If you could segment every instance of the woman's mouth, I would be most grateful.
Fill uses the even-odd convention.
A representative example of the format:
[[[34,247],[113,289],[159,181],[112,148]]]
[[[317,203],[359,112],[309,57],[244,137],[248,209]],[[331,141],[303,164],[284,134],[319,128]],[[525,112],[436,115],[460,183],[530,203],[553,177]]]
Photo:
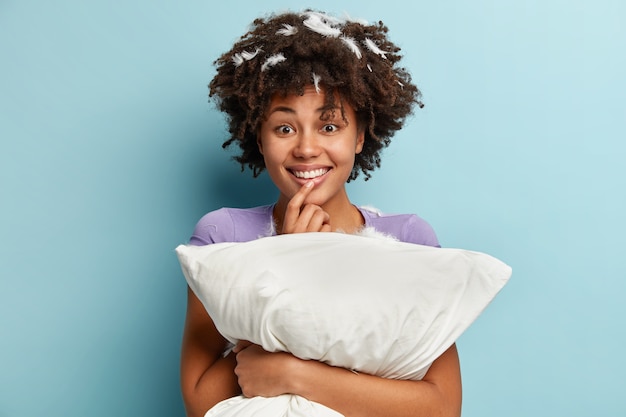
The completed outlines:
[[[311,170],[305,171],[301,171],[291,170],[291,172],[296,178],[303,179],[314,179],[322,176],[326,174],[330,169],[328,168],[320,168],[318,169]]]

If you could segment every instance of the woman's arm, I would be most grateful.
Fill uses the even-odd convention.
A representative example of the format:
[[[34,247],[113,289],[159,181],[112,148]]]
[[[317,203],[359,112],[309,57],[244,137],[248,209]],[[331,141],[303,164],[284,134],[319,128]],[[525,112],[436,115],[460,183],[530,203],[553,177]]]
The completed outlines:
[[[181,362],[181,386],[184,403],[188,417],[203,416],[209,408],[224,399],[241,394],[234,371],[236,363],[234,354],[230,354],[224,358],[222,354],[227,345],[227,341],[219,334],[201,302],[189,288],[186,318],[182,343]]]
[[[451,347],[434,362],[422,381],[392,380],[365,374],[357,374],[345,369],[334,367],[315,361],[301,360],[287,353],[267,353],[259,345],[251,345],[238,351],[236,373],[244,395],[249,396],[274,396],[286,393],[296,394],[325,405],[349,417],[356,416],[383,417],[398,416],[458,417],[461,413],[461,399],[462,395],[460,369],[457,350],[455,344]]]

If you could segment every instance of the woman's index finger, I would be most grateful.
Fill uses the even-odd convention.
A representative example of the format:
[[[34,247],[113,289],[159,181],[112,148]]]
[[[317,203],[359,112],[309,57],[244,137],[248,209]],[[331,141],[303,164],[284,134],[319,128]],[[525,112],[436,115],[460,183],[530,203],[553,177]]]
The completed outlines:
[[[287,210],[297,211],[299,213],[305,200],[307,196],[311,191],[313,189],[314,183],[313,181],[309,181],[303,185],[290,200],[288,205]]]

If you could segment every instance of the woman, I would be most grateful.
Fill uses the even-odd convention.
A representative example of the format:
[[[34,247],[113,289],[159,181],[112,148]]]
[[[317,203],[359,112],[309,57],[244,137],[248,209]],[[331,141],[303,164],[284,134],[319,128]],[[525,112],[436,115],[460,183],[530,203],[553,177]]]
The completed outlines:
[[[319,12],[307,11],[303,13],[286,13],[255,20],[252,29],[216,61],[218,72],[210,84],[211,94],[228,117],[231,137],[223,146],[237,144],[241,151],[236,160],[257,175],[265,168],[280,193],[275,204],[247,209],[224,208],[207,214],[197,224],[190,242],[197,245],[225,242],[241,242],[280,233],[333,232],[356,233],[366,225],[405,242],[438,246],[436,235],[424,220],[413,214],[387,215],[352,205],[344,184],[362,174],[369,178],[371,171],[380,166],[380,153],[416,105],[421,105],[419,91],[405,70],[398,67],[400,49],[387,39],[387,28],[380,22],[374,25],[333,17]],[[311,360],[302,360],[288,353],[269,353],[257,345],[242,341],[231,350],[194,293],[189,289],[187,314],[182,348],[181,383],[188,417],[202,416],[216,403],[236,395],[271,397],[287,393],[296,394],[329,407],[346,416],[459,416],[461,407],[461,382],[458,355],[454,344],[434,362],[422,381],[392,380],[354,372]]]

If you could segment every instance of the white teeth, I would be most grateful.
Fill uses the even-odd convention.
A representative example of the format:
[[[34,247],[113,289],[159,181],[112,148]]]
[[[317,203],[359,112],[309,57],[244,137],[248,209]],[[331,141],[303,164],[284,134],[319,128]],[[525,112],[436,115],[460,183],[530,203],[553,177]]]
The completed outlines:
[[[305,171],[292,171],[294,175],[298,178],[305,179],[310,179],[318,177],[324,175],[327,171],[328,173],[328,169],[315,169],[317,170]]]

